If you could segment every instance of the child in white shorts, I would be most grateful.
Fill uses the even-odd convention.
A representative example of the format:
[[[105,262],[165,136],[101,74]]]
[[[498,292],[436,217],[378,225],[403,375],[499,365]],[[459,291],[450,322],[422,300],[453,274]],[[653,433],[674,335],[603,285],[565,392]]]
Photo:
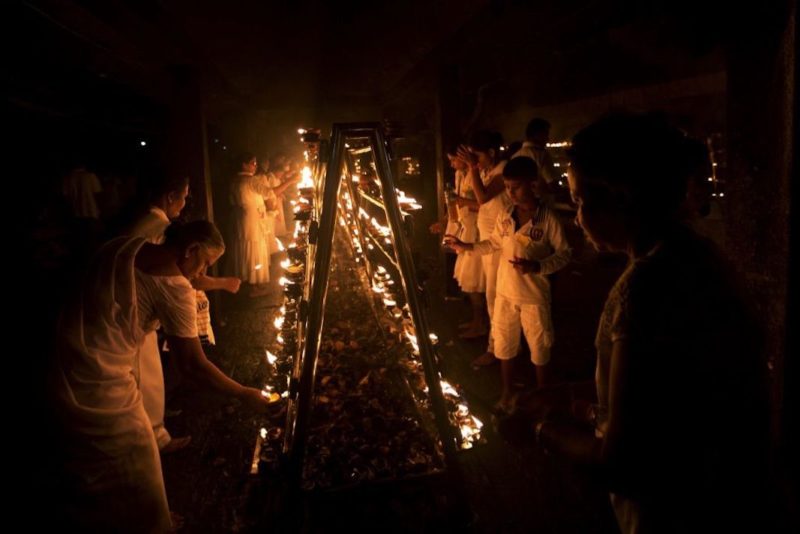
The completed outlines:
[[[497,250],[502,252],[497,274],[497,294],[491,322],[495,356],[501,361],[503,388],[498,408],[504,411],[511,410],[512,359],[519,353],[520,332],[524,333],[531,350],[531,358],[536,367],[538,385],[542,386],[550,381],[547,367],[554,338],[550,310],[551,306],[550,282],[545,275],[558,271],[570,262],[571,251],[560,222],[554,213],[539,200],[539,187],[536,163],[526,156],[510,160],[503,171],[504,183],[513,205],[499,215],[490,239],[470,245],[453,239],[450,245],[457,250],[474,250],[482,254],[490,254]]]

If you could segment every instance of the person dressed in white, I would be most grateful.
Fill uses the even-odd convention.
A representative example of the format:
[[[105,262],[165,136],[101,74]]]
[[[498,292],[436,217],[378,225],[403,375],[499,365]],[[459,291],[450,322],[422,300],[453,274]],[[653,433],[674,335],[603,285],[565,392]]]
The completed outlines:
[[[254,176],[254,188],[261,193],[268,208],[267,216],[270,234],[268,245],[270,255],[282,252],[284,248],[279,239],[285,237],[289,230],[286,223],[283,198],[286,191],[300,180],[300,173],[291,173],[282,170],[277,173],[263,171]],[[265,166],[269,169],[269,159]]]
[[[473,243],[478,241],[477,217],[479,206],[472,188],[471,179],[466,173],[467,167],[463,160],[457,156],[457,146],[447,153],[448,162],[455,173],[455,194],[447,200],[448,215],[446,220],[438,221],[431,225],[430,230],[434,234],[456,235],[462,242]],[[457,257],[454,268],[453,277],[458,283],[460,288],[469,298],[473,315],[469,322],[459,325],[459,327],[468,331],[484,332],[488,329],[484,296],[486,284],[480,254],[465,251]]]
[[[272,162],[270,158],[265,157],[260,159],[261,167],[255,176],[263,175],[265,180],[262,186],[271,188],[275,194],[275,198],[274,209],[269,212],[272,219],[272,232],[274,236],[272,243],[270,243],[270,254],[274,254],[280,250],[278,243],[278,238],[286,235],[286,217],[283,206],[282,197],[283,190],[279,191],[275,189],[282,184],[280,178],[283,174],[282,169],[273,169]]]
[[[482,332],[488,329],[484,294],[486,290],[486,278],[483,271],[482,256],[471,252],[466,252],[458,255],[454,269],[454,276],[462,290],[467,294],[471,304],[472,312],[472,319],[469,323],[458,326],[469,331]],[[474,243],[480,238],[477,224],[479,205],[472,187],[472,179],[466,172],[466,167],[463,162],[456,157],[448,155],[452,160],[454,165],[458,165],[455,176],[456,181],[455,198],[458,221],[457,235],[460,240],[469,243]]]
[[[555,188],[559,178],[559,174],[556,169],[547,148],[551,125],[547,120],[540,118],[534,118],[528,123],[525,133],[526,139],[519,150],[511,158],[526,157],[533,159],[537,165],[541,181],[542,199],[547,205],[553,205]]]
[[[266,183],[266,176],[259,180],[253,177],[257,167],[257,159],[249,153],[241,157],[241,169],[231,185],[230,202],[234,209],[234,229],[232,249],[232,270],[234,275],[246,283],[256,286],[253,293],[266,292],[265,284],[269,281],[269,270],[270,262],[269,243],[274,238],[268,215],[268,203],[275,201],[274,195]]]
[[[222,237],[212,223],[197,221],[169,231],[164,245],[148,244],[144,238],[124,236],[113,240],[103,246],[88,267],[60,319],[54,373],[54,405],[63,433],[58,442],[65,458],[62,494],[55,511],[66,530],[82,532],[163,532],[172,527],[154,431],[144,407],[138,380],[139,348],[145,336],[158,322],[163,326],[173,354],[184,375],[221,393],[237,397],[254,409],[265,410],[269,405],[259,389],[245,387],[230,379],[206,358],[197,336],[195,292],[189,281],[215,262],[224,251]]]
[[[146,334],[138,350],[138,382],[145,410],[151,422],[159,450],[163,453],[170,453],[186,447],[191,442],[191,435],[173,439],[164,424],[165,406],[165,386],[161,358],[158,346],[157,330],[159,325],[155,324],[152,330]],[[138,219],[126,233],[131,236],[141,237],[154,244],[163,244],[165,232],[170,223],[170,219],[177,218],[185,205],[189,187],[188,176],[174,186],[175,191],[157,192],[148,212]]]
[[[160,353],[158,347],[157,324],[155,329],[147,334],[139,349],[139,385],[146,411],[152,423],[159,450],[165,455],[182,449],[191,443],[191,436],[172,438],[164,424],[165,406],[165,385]],[[189,176],[180,176],[173,179],[164,179],[155,184],[151,196],[151,204],[149,210],[133,224],[125,234],[134,237],[141,237],[153,244],[163,244],[166,230],[172,221],[178,218],[186,203],[186,199],[189,193]],[[203,290],[225,289],[235,294],[239,290],[240,281],[232,277],[224,278],[208,277],[204,273],[191,281],[196,290],[196,296],[198,304],[198,334],[202,337],[202,333],[214,340],[213,331],[205,321],[200,321],[200,303],[208,313],[208,299]],[[202,323],[205,333],[200,329]]]
[[[102,187],[97,175],[87,170],[84,165],[79,165],[74,168],[64,177],[62,185],[62,192],[68,203],[72,211],[73,217],[84,219],[99,219],[100,215],[95,195],[102,193]]]
[[[474,250],[486,256],[500,250],[501,260],[498,268],[497,293],[492,321],[496,357],[501,360],[503,388],[498,408],[506,412],[513,409],[511,389],[513,367],[511,360],[518,355],[521,329],[531,350],[531,358],[536,367],[538,386],[550,383],[547,368],[554,337],[550,310],[550,285],[546,276],[562,268],[570,261],[571,251],[560,223],[552,211],[540,202],[536,193],[537,167],[531,158],[518,158],[510,161],[504,170],[504,184],[513,205],[499,214],[494,230],[489,239],[470,245],[454,239],[451,245],[456,250]]]
[[[480,240],[486,240],[492,234],[498,214],[505,210],[511,202],[504,190],[502,170],[506,162],[499,158],[502,138],[498,132],[483,130],[474,133],[470,139],[468,147],[463,146],[458,149],[458,156],[468,168],[468,175],[474,194],[479,206],[477,217],[477,225]],[[500,251],[481,257],[485,283],[486,304],[491,327],[496,292],[497,271],[500,259]],[[489,365],[495,362],[493,336],[490,329],[487,351],[472,362],[477,366]],[[469,330],[460,336],[466,338],[480,337],[488,332]]]

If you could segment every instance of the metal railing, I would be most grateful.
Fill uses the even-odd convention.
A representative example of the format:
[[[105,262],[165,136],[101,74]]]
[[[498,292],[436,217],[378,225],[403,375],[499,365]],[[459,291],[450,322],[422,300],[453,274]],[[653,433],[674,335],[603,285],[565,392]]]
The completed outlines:
[[[288,455],[290,468],[294,479],[300,482],[309,434],[314,397],[314,390],[332,256],[335,230],[343,175],[355,210],[355,220],[360,227],[359,239],[364,248],[369,234],[365,223],[359,215],[360,195],[352,183],[353,163],[346,147],[347,140],[367,141],[373,154],[381,196],[380,200],[370,197],[373,206],[382,208],[391,231],[390,236],[395,257],[392,262],[400,274],[405,298],[414,328],[435,426],[439,434],[446,466],[450,474],[460,479],[459,470],[456,462],[457,438],[455,428],[451,425],[441,387],[440,376],[430,335],[421,287],[417,278],[393,179],[390,160],[380,123],[335,124],[326,154],[320,153],[325,170],[319,177],[315,211],[317,225],[316,240],[309,252],[305,297],[307,313],[302,329],[305,337],[298,339],[298,349],[287,420],[284,450]],[[359,147],[359,153],[367,152],[366,147]],[[379,247],[384,254],[389,254],[383,247]]]

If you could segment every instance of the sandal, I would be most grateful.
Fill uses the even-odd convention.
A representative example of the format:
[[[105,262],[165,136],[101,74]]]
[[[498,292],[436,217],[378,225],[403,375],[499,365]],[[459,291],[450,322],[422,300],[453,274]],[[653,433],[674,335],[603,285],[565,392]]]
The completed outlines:
[[[176,532],[184,527],[185,523],[184,517],[176,512],[170,511],[170,518],[171,526],[167,532]]]
[[[186,436],[178,438],[173,438],[159,451],[163,455],[172,454],[177,452],[187,447],[190,443],[192,439],[191,436]]]
[[[493,365],[499,361],[492,352],[486,352],[479,356],[472,361],[472,367],[487,367]]]
[[[505,401],[502,399],[500,400],[494,405],[493,410],[496,415],[505,416],[509,416],[515,413],[517,405],[518,394],[513,394],[509,399]]]

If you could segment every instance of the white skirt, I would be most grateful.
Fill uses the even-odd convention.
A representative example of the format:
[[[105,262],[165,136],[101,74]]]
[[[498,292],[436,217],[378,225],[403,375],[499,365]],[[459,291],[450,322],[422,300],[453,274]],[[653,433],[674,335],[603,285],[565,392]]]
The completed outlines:
[[[486,289],[486,279],[484,275],[480,253],[472,251],[466,251],[459,254],[455,264],[453,277],[456,279],[462,291],[483,293]]]
[[[238,241],[234,243],[232,260],[234,276],[240,278],[243,282],[251,284],[264,284],[269,282],[270,258],[267,240],[259,240],[257,241]]]
[[[458,282],[462,291],[482,293],[486,291],[486,282],[480,254],[473,251],[466,251],[459,254],[454,269],[454,277]],[[477,213],[463,208],[459,210],[460,219],[457,236],[462,242],[473,243],[478,240]]]

